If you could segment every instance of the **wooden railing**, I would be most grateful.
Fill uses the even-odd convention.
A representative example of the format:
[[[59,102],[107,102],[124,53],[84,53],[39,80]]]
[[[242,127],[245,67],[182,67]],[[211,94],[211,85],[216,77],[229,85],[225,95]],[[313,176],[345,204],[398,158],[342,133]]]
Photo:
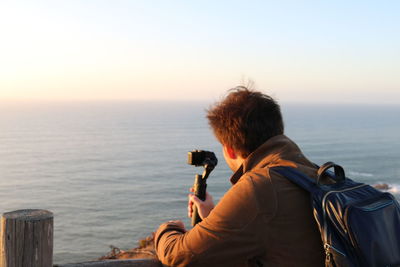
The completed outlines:
[[[53,267],[53,213],[45,210],[29,209],[30,210],[20,210],[4,213],[1,218],[0,249],[0,267]],[[58,267],[162,267],[161,263],[154,259],[133,259],[131,260],[117,260],[95,261],[89,262],[54,265]]]

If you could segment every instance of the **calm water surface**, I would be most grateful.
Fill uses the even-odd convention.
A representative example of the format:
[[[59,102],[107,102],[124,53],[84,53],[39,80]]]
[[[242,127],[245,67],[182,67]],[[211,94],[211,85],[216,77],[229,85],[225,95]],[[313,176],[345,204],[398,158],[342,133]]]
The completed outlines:
[[[186,164],[187,152],[194,149],[214,150],[221,161],[208,180],[210,192],[217,201],[229,187],[230,171],[224,162],[219,145],[212,135],[204,117],[208,103],[83,102],[79,103],[0,103],[0,212],[31,208],[49,209],[55,216],[54,263],[65,263],[92,260],[108,253],[110,244],[125,249],[136,247],[138,239],[146,236],[157,228],[160,223],[172,219],[182,219],[188,227],[190,222],[186,217],[187,190],[193,182],[194,175],[202,170]],[[384,182],[390,184],[392,193],[399,197],[400,157],[400,106],[365,106],[303,105],[285,104],[283,108],[287,135],[296,141],[310,159],[319,164],[329,161],[334,161],[344,166],[349,177],[369,183]]]

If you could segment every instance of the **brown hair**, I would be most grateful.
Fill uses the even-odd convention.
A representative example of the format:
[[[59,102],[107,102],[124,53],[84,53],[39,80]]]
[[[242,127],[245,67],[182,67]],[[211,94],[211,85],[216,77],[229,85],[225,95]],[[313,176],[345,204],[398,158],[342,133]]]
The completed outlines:
[[[239,86],[227,91],[231,92],[221,101],[210,107],[207,112],[207,117],[217,139],[224,145],[230,146],[238,152],[241,156],[245,158],[265,142],[272,137],[284,133],[284,125],[281,114],[280,107],[276,101],[269,96],[257,91],[251,90],[243,86]]]

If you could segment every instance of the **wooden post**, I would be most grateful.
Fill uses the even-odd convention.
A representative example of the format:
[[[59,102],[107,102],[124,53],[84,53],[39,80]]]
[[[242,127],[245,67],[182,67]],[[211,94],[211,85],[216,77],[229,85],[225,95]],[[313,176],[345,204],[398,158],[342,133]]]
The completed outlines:
[[[30,209],[28,210],[20,210],[4,213],[1,219],[0,250],[0,267],[52,267],[53,249],[53,215],[51,212],[44,210]]]

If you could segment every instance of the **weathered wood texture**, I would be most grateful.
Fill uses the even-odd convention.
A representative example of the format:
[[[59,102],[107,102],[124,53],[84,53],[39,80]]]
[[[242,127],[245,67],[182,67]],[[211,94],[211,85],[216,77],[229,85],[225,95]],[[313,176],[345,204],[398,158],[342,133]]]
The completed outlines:
[[[101,261],[91,262],[79,263],[71,264],[55,265],[55,267],[161,267],[163,266],[160,261],[153,259],[134,259],[130,260],[113,260]]]
[[[51,212],[44,210],[30,209],[28,210],[19,210],[6,213],[3,214],[1,220],[0,249],[0,267],[52,267],[53,249],[53,215]]]

